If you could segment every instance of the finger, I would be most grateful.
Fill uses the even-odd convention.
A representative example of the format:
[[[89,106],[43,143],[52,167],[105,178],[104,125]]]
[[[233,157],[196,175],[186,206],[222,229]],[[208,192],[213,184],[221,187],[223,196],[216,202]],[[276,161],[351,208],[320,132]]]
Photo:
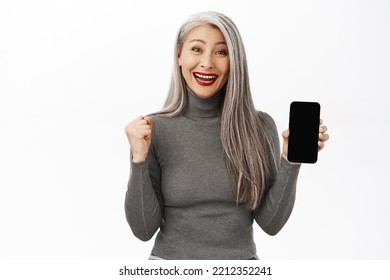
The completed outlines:
[[[148,125],[148,120],[144,118],[142,119],[137,120],[137,124],[146,125]]]
[[[140,127],[139,131],[144,134],[151,134],[152,132],[151,126],[150,125],[147,125]]]
[[[143,118],[145,119],[143,120],[146,120],[149,125],[152,126],[154,121],[152,117],[148,116]]]
[[[323,133],[327,132],[328,128],[327,130],[327,126],[323,125],[324,126],[320,126],[319,131],[321,133]]]
[[[325,146],[324,142],[319,141],[318,144],[318,151],[321,151],[324,147]]]
[[[146,127],[143,127],[138,129],[137,130],[133,135],[137,138],[140,139],[146,138],[144,137],[151,135],[152,131],[151,128]]]
[[[148,116],[140,116],[135,119],[135,120],[139,122],[140,123],[142,123],[152,125],[153,123],[153,118]]]
[[[323,121],[324,120],[320,118],[320,125],[322,125]]]
[[[289,130],[288,129],[282,132],[282,137],[284,138],[288,138],[289,136]]]
[[[327,141],[329,139],[329,135],[327,134],[319,133],[319,140],[323,142]]]
[[[137,129],[138,130],[140,131],[145,130],[150,130],[151,132],[152,127],[150,125],[146,124],[142,124],[138,126]]]

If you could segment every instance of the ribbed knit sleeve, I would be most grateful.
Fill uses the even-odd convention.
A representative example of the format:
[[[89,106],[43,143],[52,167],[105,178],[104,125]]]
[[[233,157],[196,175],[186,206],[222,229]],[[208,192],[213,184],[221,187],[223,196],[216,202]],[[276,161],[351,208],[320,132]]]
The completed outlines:
[[[260,205],[254,212],[254,218],[258,225],[269,235],[275,235],[283,228],[290,216],[294,206],[296,190],[296,185],[299,172],[301,165],[291,164],[281,156],[278,160],[275,167],[271,171],[271,184]],[[273,142],[275,155],[280,156],[280,147],[277,129],[274,121],[268,114],[259,112],[266,127],[267,132],[271,134],[271,138]]]
[[[125,211],[127,220],[134,235],[141,240],[146,241],[151,239],[160,226],[163,214],[163,200],[160,183],[160,177],[161,171],[154,152],[153,142],[146,160],[140,163],[134,163],[131,159],[131,167],[127,190],[125,198]]]

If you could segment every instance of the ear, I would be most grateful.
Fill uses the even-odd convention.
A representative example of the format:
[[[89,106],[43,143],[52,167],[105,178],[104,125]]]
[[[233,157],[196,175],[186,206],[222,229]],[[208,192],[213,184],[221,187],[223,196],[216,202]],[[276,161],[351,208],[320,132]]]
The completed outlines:
[[[182,66],[181,56],[181,52],[179,50],[178,55],[178,66]]]

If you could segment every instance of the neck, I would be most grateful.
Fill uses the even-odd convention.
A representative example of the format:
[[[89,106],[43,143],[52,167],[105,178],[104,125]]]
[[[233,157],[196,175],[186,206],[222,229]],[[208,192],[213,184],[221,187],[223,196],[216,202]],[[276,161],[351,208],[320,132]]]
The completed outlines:
[[[185,115],[196,118],[212,118],[217,116],[220,114],[221,110],[222,103],[225,95],[225,87],[212,96],[208,98],[201,98],[195,94],[192,90],[187,87],[187,105]]]

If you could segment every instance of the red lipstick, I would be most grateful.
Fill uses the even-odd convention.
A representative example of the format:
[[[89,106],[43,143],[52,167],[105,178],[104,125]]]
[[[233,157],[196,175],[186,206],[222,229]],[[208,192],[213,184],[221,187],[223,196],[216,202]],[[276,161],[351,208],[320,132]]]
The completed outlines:
[[[211,86],[217,80],[218,76],[219,75],[214,74],[210,74],[198,72],[194,72],[193,74],[195,78],[195,79],[199,85],[204,86]]]

